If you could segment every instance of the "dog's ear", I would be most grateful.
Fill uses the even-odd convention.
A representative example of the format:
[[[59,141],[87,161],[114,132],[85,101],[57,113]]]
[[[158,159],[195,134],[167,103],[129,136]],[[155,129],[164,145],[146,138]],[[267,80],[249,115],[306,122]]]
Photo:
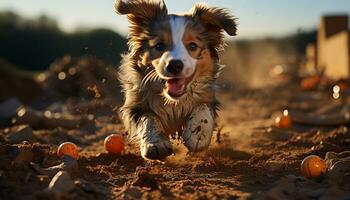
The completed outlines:
[[[117,13],[123,15],[127,15],[128,19],[132,22],[135,22],[135,20],[148,20],[146,21],[152,20],[158,17],[167,15],[167,9],[164,0],[116,0],[114,8]]]
[[[236,35],[237,29],[237,27],[236,18],[230,14],[228,10],[226,9],[215,7],[210,7],[203,3],[200,3],[195,5],[192,9],[192,15],[194,18],[199,20],[205,24],[210,30],[217,31],[225,30],[227,34],[231,35],[232,36]]]

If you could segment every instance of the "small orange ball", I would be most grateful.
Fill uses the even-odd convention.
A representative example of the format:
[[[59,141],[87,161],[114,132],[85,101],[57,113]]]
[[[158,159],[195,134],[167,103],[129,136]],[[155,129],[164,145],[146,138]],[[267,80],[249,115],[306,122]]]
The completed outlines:
[[[276,117],[275,121],[275,125],[277,128],[286,129],[291,127],[292,126],[292,122],[291,118],[288,114],[288,112],[286,109],[283,113],[283,115],[281,116]]]
[[[319,84],[321,80],[320,76],[316,75],[312,76],[311,76],[303,79],[300,84],[302,88],[302,89],[307,90],[311,90],[316,88]]]
[[[122,137],[118,135],[112,134],[105,138],[104,142],[104,146],[108,153],[113,154],[120,154],[124,149],[124,141]]]
[[[304,177],[309,178],[316,178],[323,174],[327,171],[327,167],[326,163],[323,159],[318,156],[314,155],[310,155],[303,160],[301,164],[301,173]]]
[[[62,156],[67,155],[75,159],[78,159],[79,157],[78,148],[74,143],[70,142],[65,142],[63,143],[58,147],[57,154],[59,157],[64,157]]]

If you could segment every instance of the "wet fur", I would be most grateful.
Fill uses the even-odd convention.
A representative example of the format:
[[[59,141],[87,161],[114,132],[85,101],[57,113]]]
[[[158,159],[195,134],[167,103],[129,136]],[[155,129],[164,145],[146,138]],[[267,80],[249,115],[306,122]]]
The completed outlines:
[[[168,15],[164,2],[153,0],[132,0],[134,1],[117,0],[115,8],[116,12],[120,14],[126,14],[131,25],[129,32],[129,52],[123,55],[122,63],[118,74],[125,96],[125,102],[121,109],[122,117],[125,126],[132,140],[139,142],[140,140],[137,129],[145,116],[154,117],[159,120],[161,128],[166,136],[183,131],[190,115],[195,108],[204,104],[208,106],[213,112],[214,119],[219,105],[218,101],[215,96],[217,87],[216,82],[223,66],[219,64],[218,51],[223,50],[223,30],[232,35],[236,35],[236,27],[235,20],[225,9],[217,8],[211,8],[203,4],[196,4],[189,14],[182,15],[189,19],[187,31],[192,32],[200,37],[203,42],[203,50],[195,56],[198,60],[194,77],[185,96],[175,100],[169,98],[163,94],[164,82],[157,74],[156,70],[152,65],[160,55],[155,55],[150,48],[149,42],[155,32],[162,30],[162,34],[168,35],[165,20]]]

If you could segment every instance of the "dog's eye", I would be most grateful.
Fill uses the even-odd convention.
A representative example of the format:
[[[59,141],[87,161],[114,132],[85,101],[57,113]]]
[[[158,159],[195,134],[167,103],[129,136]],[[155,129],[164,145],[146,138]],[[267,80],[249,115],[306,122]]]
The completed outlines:
[[[164,51],[166,47],[166,45],[164,43],[160,42],[158,43],[153,47],[158,51]]]
[[[198,47],[198,45],[196,43],[192,42],[187,45],[187,49],[191,51],[196,51]]]

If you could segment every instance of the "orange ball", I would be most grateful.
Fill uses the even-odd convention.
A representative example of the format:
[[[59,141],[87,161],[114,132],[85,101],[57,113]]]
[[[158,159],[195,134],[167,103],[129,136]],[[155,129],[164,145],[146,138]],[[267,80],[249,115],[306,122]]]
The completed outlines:
[[[316,178],[323,174],[327,171],[327,167],[326,163],[323,159],[318,156],[314,155],[310,155],[303,160],[301,164],[301,173],[304,177],[309,178]]]
[[[307,90],[315,89],[319,84],[321,80],[320,76],[316,75],[314,76],[312,76],[305,78],[301,81],[301,85],[302,89]]]
[[[64,157],[62,156],[67,155],[75,159],[78,159],[79,157],[78,148],[74,143],[70,142],[65,142],[63,143],[58,147],[57,154],[59,157]]]
[[[124,149],[124,141],[122,137],[118,135],[112,134],[105,138],[104,142],[104,146],[108,153],[115,154],[120,154]]]
[[[284,110],[286,111],[284,111],[282,116],[276,117],[275,121],[275,125],[277,128],[286,129],[291,127],[292,123],[292,121],[289,115],[288,116],[288,111]]]

